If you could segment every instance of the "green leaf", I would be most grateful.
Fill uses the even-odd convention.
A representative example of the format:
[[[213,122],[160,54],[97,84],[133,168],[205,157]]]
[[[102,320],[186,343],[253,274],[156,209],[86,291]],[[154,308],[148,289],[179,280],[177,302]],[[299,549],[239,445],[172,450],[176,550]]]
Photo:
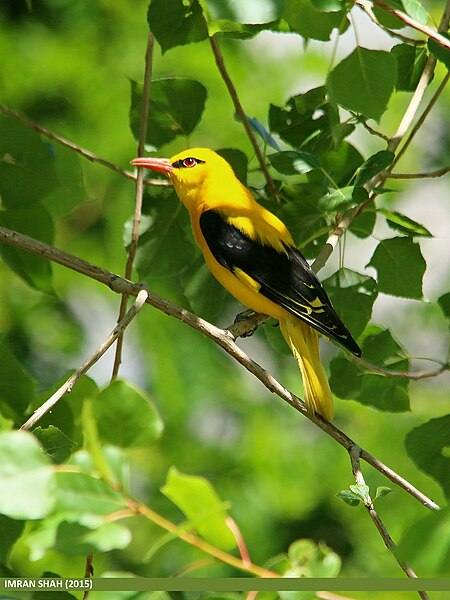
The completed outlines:
[[[349,490],[341,490],[336,496],[341,500],[350,506],[355,507],[359,505],[361,501],[359,496],[351,491]]]
[[[424,24],[428,23],[429,16],[427,11],[424,7],[419,0],[401,0],[401,4],[402,4],[404,8],[406,13],[413,19],[419,23]]]
[[[161,419],[150,399],[146,394],[127,382],[119,380],[115,380],[99,393],[92,403],[93,413],[97,422],[97,426],[100,437],[104,442],[123,448],[132,448],[145,447],[153,444],[162,432],[163,424]]]
[[[349,23],[345,11],[341,10],[337,12],[322,12],[316,8],[310,0],[286,0],[283,17],[292,29],[305,38],[310,38],[323,41],[328,41],[334,29],[338,29],[341,34],[347,28]]]
[[[107,552],[116,549],[122,549],[127,547],[131,540],[131,534],[128,528],[118,523],[108,523],[98,524],[94,527],[90,528],[75,522],[71,522],[63,521],[58,525],[55,542],[51,547],[54,550],[70,556],[76,554],[86,555],[91,552]]]
[[[319,206],[324,212],[330,212],[341,211],[364,202],[368,199],[368,192],[362,187],[349,186],[342,188],[333,190],[328,194],[320,199]]]
[[[38,439],[46,453],[52,461],[57,464],[61,464],[68,459],[72,451],[77,444],[69,438],[55,426],[51,425],[43,429],[40,425],[34,429],[33,433]]]
[[[292,146],[316,154],[322,154],[330,149],[335,143],[335,129],[339,122],[339,117],[336,107],[327,102],[324,86],[312,89],[305,93],[294,96],[289,99],[284,107],[270,105],[269,112],[269,128],[272,133],[277,133],[284,140]]]
[[[312,4],[317,11],[324,12],[334,12],[342,10],[343,6],[343,2],[340,0],[312,0]]]
[[[421,252],[419,245],[408,238],[394,238],[381,241],[378,245],[370,261],[367,266],[372,266],[377,270],[378,276],[378,285],[379,291],[390,295],[411,298],[422,299],[422,280],[426,268],[426,264]]]
[[[23,368],[15,356],[10,350],[6,341],[0,335],[0,412],[7,418],[15,419],[22,418],[23,414],[33,399],[35,387],[35,382]]]
[[[386,109],[390,97],[393,91],[396,79],[396,61],[390,53],[383,51],[370,50],[362,47],[358,47],[334,68],[328,76],[327,85],[328,92],[333,101],[348,109],[373,119],[378,120]]]
[[[386,150],[382,150],[369,157],[359,168],[355,180],[355,186],[360,186],[362,185],[371,179],[376,175],[385,169],[391,164],[395,157],[394,153]]]
[[[13,519],[0,514],[0,563],[7,564],[10,552],[14,544],[21,535],[24,528],[24,522],[19,520]]]
[[[50,214],[55,217],[65,215],[79,204],[85,201],[88,194],[85,189],[84,184],[82,168],[78,154],[71,149],[61,145],[52,145],[51,148],[54,161],[54,165],[58,179],[60,185],[43,199],[43,205]]]
[[[337,357],[330,363],[330,385],[333,392],[342,399],[353,399],[364,405],[370,405],[380,410],[392,412],[401,412],[409,410],[408,380],[402,378],[385,376],[368,372],[363,372],[361,368],[341,357]],[[408,369],[408,361],[404,359],[405,352],[388,331],[374,326],[369,326],[369,333],[362,344],[362,352],[364,359],[370,363],[380,367],[399,371]]]
[[[212,275],[201,256],[198,260],[182,277],[182,281],[185,295],[189,302],[191,308],[194,313],[210,321],[214,320],[222,311],[227,294],[227,291],[217,281]]]
[[[371,317],[373,304],[378,294],[377,285],[374,279],[369,276],[358,273],[348,269],[339,269],[336,273],[322,282],[327,293],[335,309],[354,337],[358,337],[362,332],[369,321]]]
[[[53,470],[48,459],[41,449],[36,439],[29,433],[18,431],[0,433],[0,513],[15,519],[41,519],[48,515],[54,505],[54,475]]]
[[[50,261],[11,246],[6,246],[2,244],[0,248],[1,255],[5,261],[30,287],[45,293],[54,294],[51,265]],[[15,210],[0,211],[0,225],[9,229],[14,230],[52,245],[54,238],[54,224],[46,210],[37,204],[36,206]]]
[[[83,516],[101,516],[108,515],[125,508],[127,504],[121,493],[102,480],[87,473],[79,472],[57,472],[56,475],[57,486],[56,491],[56,508],[58,512],[77,516],[79,523]]]
[[[350,490],[360,499],[363,504],[365,504],[369,503],[370,499],[369,488],[366,484],[355,484],[349,486]]]
[[[163,53],[173,47],[201,41],[208,38],[208,34],[207,28],[202,16],[202,10],[198,1],[196,0],[187,3],[182,0],[151,0],[147,15],[149,27],[161,47]]]
[[[371,235],[373,231],[376,221],[376,217],[377,213],[373,206],[366,206],[363,211],[354,218],[350,225],[349,229],[353,234],[359,238],[365,238]]]
[[[386,486],[378,486],[376,490],[375,500],[379,498],[383,497],[395,491]]]
[[[0,114],[0,194],[3,206],[9,209],[29,208],[33,205],[40,202],[49,194],[59,186],[50,145],[43,143],[38,133],[11,117]]]
[[[448,293],[442,295],[437,301],[445,317],[449,320],[450,318],[450,292],[446,292]]]
[[[345,187],[349,185],[356,171],[363,163],[364,159],[360,152],[349,142],[344,141],[335,148],[330,150],[321,157],[321,166],[323,171],[327,174],[329,179],[326,181],[324,177],[324,184],[328,185],[330,180],[334,182],[337,187]]]
[[[273,167],[279,172],[288,175],[295,175],[307,173],[315,169],[320,168],[320,164],[317,160],[314,155],[306,152],[301,152],[291,150],[293,151],[283,151],[269,155],[268,157]]]
[[[341,565],[341,558],[323,543],[317,543],[312,540],[306,539],[299,539],[292,543],[288,550],[289,565],[288,570],[283,573],[283,577],[318,577],[322,578],[327,577],[337,577],[340,571]],[[280,598],[287,600],[293,600],[297,597],[295,592],[280,592]]]
[[[412,237],[433,237],[431,233],[422,225],[399,212],[381,208],[377,210],[385,217],[388,224],[391,228],[405,235]]]
[[[395,86],[397,90],[408,91],[414,91],[416,88],[423,71],[428,56],[426,48],[407,44],[398,44],[391,49],[391,54],[395,57],[397,65],[397,78]]]
[[[441,486],[447,498],[450,498],[450,457],[445,453],[445,449],[450,447],[450,415],[447,415],[433,419],[414,429],[408,433],[405,439],[405,447],[409,456],[420,470],[426,473],[435,479]]]
[[[450,508],[446,506],[440,510],[415,521],[408,529],[400,541],[396,551],[400,559],[404,560],[408,564],[414,564],[415,570],[422,573],[426,572],[428,577],[450,577],[450,563],[448,559],[450,555]]]
[[[440,44],[431,38],[428,38],[428,48],[431,53],[450,70],[450,50],[444,47]],[[443,32],[444,37],[450,38],[449,33]]]
[[[199,253],[193,242],[187,212],[179,201],[173,189],[160,191],[158,197],[152,205],[147,230],[140,235],[139,246],[136,257],[136,267],[140,278],[152,281],[156,278],[166,278],[172,276],[178,276],[187,270],[195,260]]]
[[[243,4],[241,0],[227,0],[224,2],[207,2],[207,8],[211,19],[229,19],[233,17],[239,22],[247,24],[267,24],[278,19],[282,16],[284,0],[270,0],[263,2],[247,2]]]
[[[168,143],[178,136],[186,136],[190,135],[199,121],[203,112],[207,95],[207,89],[199,82],[188,78],[168,78],[153,80],[150,89],[149,112],[146,140],[147,145],[157,147]],[[130,126],[134,136],[138,140],[142,105],[142,85],[131,80],[131,93]]]
[[[228,516],[223,504],[210,482],[203,477],[187,475],[180,472],[173,466],[169,472],[166,483],[161,490],[185,515],[191,524],[205,540],[224,550],[230,550],[236,546],[235,538],[226,523]]]

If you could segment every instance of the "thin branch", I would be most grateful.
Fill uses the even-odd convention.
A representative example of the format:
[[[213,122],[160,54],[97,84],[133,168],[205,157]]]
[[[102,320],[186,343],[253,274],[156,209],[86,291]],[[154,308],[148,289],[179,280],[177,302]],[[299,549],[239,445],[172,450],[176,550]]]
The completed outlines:
[[[369,0],[355,0],[355,2],[368,16],[379,28],[386,32],[390,36],[401,40],[410,44],[415,44],[417,45],[426,43],[422,40],[418,40],[404,35],[387,27],[380,22],[377,18],[373,11],[372,4]]]
[[[40,406],[26,422],[19,429],[28,430],[35,426],[39,420],[57,404],[57,403],[65,394],[70,393],[74,385],[106,352],[116,341],[142,308],[148,297],[148,291],[141,286],[141,288],[137,295],[135,302],[123,318],[100,346],[67,380],[49,399]]]
[[[215,35],[209,37],[210,44],[214,55],[217,67],[226,86],[234,106],[235,110],[241,121],[254,150],[256,156],[261,169],[264,175],[268,188],[275,199],[278,200],[278,193],[272,178],[269,172],[263,155],[261,152],[257,141],[246,114],[242,106],[238,96],[237,91],[228,73],[220,47]],[[206,19],[204,18],[206,26],[207,24]]]
[[[389,179],[414,179],[431,178],[435,178],[443,176],[450,172],[450,166],[448,166],[434,171],[419,173],[394,173],[390,172],[385,175]]]
[[[414,137],[422,125],[440,96],[444,90],[449,80],[450,76],[450,72],[448,72],[433,96],[429,103],[424,110],[420,117],[417,121],[399,152],[397,154],[393,162],[390,166],[389,171],[394,168],[412,141]]]
[[[128,506],[134,513],[142,516],[179,538],[220,561],[235,568],[253,575],[257,577],[270,578],[277,578],[281,576],[274,572],[256,565],[252,563],[248,564],[238,558],[219,549],[193,534],[184,530],[155,512],[147,506],[140,503],[130,498],[127,502]]]
[[[142,106],[142,110],[140,116],[140,120],[137,156],[143,156],[145,149],[145,144],[147,132],[150,88],[152,73],[154,38],[153,34],[149,32],[145,60],[145,67],[143,87]],[[142,213],[143,188],[143,176],[144,170],[139,168],[136,182],[135,205],[130,244],[125,269],[125,278],[131,279],[133,270],[133,266],[138,246],[139,233]],[[124,336],[120,335],[117,342],[112,374],[112,379],[116,378],[118,374],[121,362]],[[121,299],[118,321],[122,319],[127,309],[128,296],[124,294]]]
[[[39,125],[30,119],[5,105],[0,104],[0,111],[14,118],[22,123],[26,126],[32,129],[51,140],[79,154],[88,160],[99,164],[129,179],[136,181],[137,177],[133,172],[119,168],[114,164],[100,157],[69,140]],[[164,186],[168,186],[172,185],[170,182],[162,179],[145,179],[144,183],[149,185]]]
[[[226,524],[232,533],[236,541],[237,546],[243,563],[247,565],[251,565],[252,563],[246,544],[241,531],[235,520],[230,516],[228,516],[225,521]]]
[[[395,8],[381,0],[372,0],[375,5],[392,14],[409,26],[419,31],[435,41],[444,48],[450,49],[450,40],[435,30],[427,26],[416,21],[407,14]]]
[[[374,507],[373,502],[369,494],[364,502],[364,504],[369,514],[369,515],[383,540],[386,546],[393,555],[399,565],[408,577],[416,579],[417,577],[416,573],[403,561],[399,558],[396,546],[385,526]],[[366,484],[361,470],[360,461],[360,448],[356,447],[352,447],[348,449],[350,458],[352,470],[357,484],[366,486]],[[423,591],[417,592],[422,600],[429,600],[427,593]]]
[[[236,344],[233,336],[230,332],[218,328],[197,316],[148,290],[147,303],[159,310],[181,321],[204,335],[213,341],[256,377],[268,390],[277,395],[291,406],[301,413],[346,449],[356,445],[354,441],[335,426],[318,415],[311,415],[302,400],[282,386],[274,377],[244,353]],[[134,283],[86,261],[23,234],[0,227],[0,242],[13,246],[46,258],[100,282],[106,285],[113,291],[120,294],[137,295],[142,289],[142,285]],[[440,510],[439,506],[410,483],[369,453],[361,448],[361,458],[393,482],[401,487],[426,507],[432,510]]]
[[[438,369],[432,370],[426,370],[414,372],[406,371],[399,371],[386,369],[372,364],[361,358],[350,356],[351,360],[360,366],[374,373],[377,373],[384,376],[401,378],[413,380],[417,380],[436,377],[442,374],[450,369],[450,365],[447,363],[442,363]]]

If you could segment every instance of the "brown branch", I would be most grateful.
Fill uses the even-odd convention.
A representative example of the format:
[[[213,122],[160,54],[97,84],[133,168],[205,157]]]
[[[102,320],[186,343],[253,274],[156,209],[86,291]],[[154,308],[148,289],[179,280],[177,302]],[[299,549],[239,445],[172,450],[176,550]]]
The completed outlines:
[[[242,106],[238,96],[237,91],[230,77],[227,69],[224,60],[219,44],[215,35],[209,37],[210,43],[217,67],[226,86],[234,106],[235,110],[241,121],[254,150],[256,156],[260,167],[264,175],[268,187],[274,198],[278,201],[278,193],[272,178],[268,170],[264,157],[261,152],[257,141],[246,114]],[[207,26],[206,18],[204,18],[206,26]]]
[[[419,23],[407,14],[395,8],[381,0],[372,0],[375,5],[392,14],[409,26],[419,31],[435,41],[444,48],[450,49],[450,40],[437,31],[424,24]]]
[[[134,173],[120,168],[114,164],[96,155],[90,151],[59,135],[49,130],[7,106],[0,103],[0,111],[14,118],[23,124],[49,139],[65,147],[66,147],[90,161],[97,163],[129,179],[136,181],[137,177]],[[164,186],[170,186],[171,182],[161,179],[145,179],[144,183],[149,185]]]
[[[390,36],[401,40],[407,43],[416,45],[426,43],[422,40],[418,40],[404,35],[396,31],[395,31],[384,25],[378,20],[372,9],[372,3],[368,0],[355,0],[355,2],[368,16],[379,28],[386,32]]]
[[[137,156],[143,156],[145,150],[145,146],[147,131],[150,89],[152,74],[154,39],[153,33],[149,33],[145,58],[145,64],[142,103],[142,110],[140,116]],[[144,170],[140,168],[137,175],[135,195],[135,208],[134,212],[130,244],[125,269],[125,279],[131,279],[133,270],[133,266],[138,246],[139,233],[142,214],[142,206],[144,186],[143,185],[143,176]],[[121,362],[124,336],[120,335],[117,342],[112,374],[112,379],[116,378],[118,374]],[[124,316],[127,309],[128,297],[125,293],[121,299],[118,320],[120,321]]]
[[[368,493],[367,497],[363,503],[368,511],[369,515],[373,522],[387,548],[390,550],[400,567],[408,577],[416,579],[418,577],[413,570],[403,561],[399,558],[396,546],[385,526],[374,507],[373,502]],[[361,470],[360,461],[361,452],[359,447],[352,447],[348,449],[351,462],[352,471],[357,484],[366,486],[366,484]],[[424,600],[429,600],[427,593],[423,591],[418,591],[419,596]]]
[[[268,372],[244,353],[236,344],[233,336],[230,332],[218,328],[197,316],[148,290],[147,303],[159,310],[181,321],[213,341],[256,377],[270,391],[275,394],[311,421],[346,449],[356,445],[354,441],[332,424],[319,416],[310,414],[302,400],[285,388]],[[0,227],[0,242],[19,248],[50,260],[98,281],[117,293],[136,296],[142,289],[142,285],[134,283],[86,261],[23,234]],[[365,450],[361,449],[361,458],[389,479],[401,487],[426,507],[432,510],[439,510],[439,506],[410,483]]]

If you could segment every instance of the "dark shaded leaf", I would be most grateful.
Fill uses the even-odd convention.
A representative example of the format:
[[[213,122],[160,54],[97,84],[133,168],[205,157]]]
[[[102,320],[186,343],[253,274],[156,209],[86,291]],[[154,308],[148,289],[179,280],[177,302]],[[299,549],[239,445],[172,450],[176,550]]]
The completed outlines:
[[[421,252],[420,246],[409,238],[394,238],[381,241],[378,245],[370,261],[367,266],[372,266],[377,270],[379,291],[391,295],[404,297],[422,299],[422,280],[426,268],[426,264]]]
[[[194,80],[185,78],[167,78],[153,81],[150,88],[149,112],[146,142],[150,146],[158,147],[167,143],[179,136],[188,136],[193,130],[199,121],[203,112],[207,94],[206,88],[200,83]],[[131,80],[131,93],[130,126],[134,136],[138,139],[142,106],[142,85]]]
[[[450,70],[450,50],[444,47],[440,44],[431,38],[428,38],[428,48],[430,52]],[[450,39],[449,33],[444,32],[441,34]]]
[[[201,41],[208,38],[208,33],[206,25],[202,17],[202,10],[198,0],[193,0],[187,4],[181,0],[151,0],[149,7],[147,16],[150,29],[161,47],[163,53],[173,47]]]
[[[4,563],[7,564],[10,551],[16,541],[22,534],[24,527],[24,521],[13,519],[4,515],[0,515],[0,563]]]
[[[97,422],[97,426],[100,437],[103,442],[123,448],[133,448],[146,447],[154,443],[163,430],[163,423],[156,409],[146,394],[125,381],[115,380],[99,393],[92,401],[92,410]]]
[[[273,167],[279,172],[288,175],[294,175],[303,174],[315,169],[320,168],[320,165],[315,156],[309,153],[296,151],[283,151],[269,155],[268,157]]]
[[[69,438],[56,427],[51,425],[46,428],[39,426],[33,430],[33,435],[35,435],[41,444],[45,452],[54,463],[60,464],[67,460],[77,444]]]
[[[371,235],[373,231],[375,225],[377,212],[373,206],[366,206],[363,211],[354,218],[350,225],[349,230],[350,231],[359,238],[365,238]]]
[[[8,265],[31,287],[42,292],[53,294],[51,262],[41,257],[11,246],[1,245],[0,247],[0,254]],[[54,224],[48,213],[42,206],[36,205],[31,207],[17,210],[9,210],[0,212],[0,225],[9,229],[14,230],[52,245],[54,238]]]
[[[24,369],[10,349],[4,339],[0,335],[0,411],[5,417],[15,420],[22,417],[23,413],[33,400],[35,389],[35,382]]]
[[[391,49],[391,53],[395,57],[397,64],[397,72],[396,89],[404,91],[414,91],[416,88],[423,71],[428,55],[426,49],[423,47],[414,46],[409,44],[400,44],[395,46]]]
[[[450,292],[446,292],[448,293],[442,295],[438,300],[438,303],[444,315],[447,319],[450,319]]]
[[[447,498],[450,498],[450,456],[444,452],[450,447],[450,415],[446,415],[433,419],[414,429],[408,433],[405,439],[405,447],[408,454],[418,468],[432,477],[440,484]]]
[[[346,11],[341,10],[336,12],[322,12],[315,7],[311,0],[286,0],[283,17],[292,29],[305,38],[310,38],[323,41],[328,41],[334,29],[339,29],[341,34],[348,26],[349,22],[346,16]]]
[[[327,293],[335,309],[354,337],[358,337],[363,331],[371,317],[373,304],[378,294],[376,281],[369,276],[358,273],[348,269],[341,269],[322,282]]]
[[[355,186],[360,186],[362,185],[371,179],[376,175],[385,169],[391,164],[395,157],[394,153],[386,150],[382,150],[369,157],[359,168],[355,180]]]
[[[339,63],[329,74],[327,82],[327,89],[333,101],[350,110],[373,119],[378,120],[386,109],[390,97],[394,89],[396,78],[396,61],[390,53],[384,51],[370,50],[358,46],[353,52]]]

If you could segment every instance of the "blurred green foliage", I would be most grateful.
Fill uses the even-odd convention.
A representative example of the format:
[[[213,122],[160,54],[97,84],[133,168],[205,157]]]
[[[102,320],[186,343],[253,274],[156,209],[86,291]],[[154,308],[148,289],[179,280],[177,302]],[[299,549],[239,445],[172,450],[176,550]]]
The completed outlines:
[[[95,575],[114,572],[146,576],[171,576],[204,559],[206,555],[138,515],[111,522],[108,516],[127,509],[128,493],[163,516],[214,541],[218,530],[229,548],[224,522],[229,513],[238,525],[254,563],[294,576],[397,577],[400,570],[357,499],[353,508],[336,496],[354,483],[347,453],[261,386],[206,338],[147,306],[127,332],[120,380],[108,386],[112,366],[109,354],[42,420],[33,435],[13,432],[100,343],[116,322],[119,299],[98,284],[37,257],[2,245],[0,312],[0,574],[83,576],[86,552],[94,551]],[[283,218],[307,258],[316,258],[339,211],[367,200],[364,184],[393,161],[384,140],[362,128],[367,118],[386,135],[394,134],[411,95],[421,73],[428,50],[389,38],[396,48],[369,50],[336,35],[349,29],[348,6],[340,2],[195,0],[189,6],[181,0],[126,1],[6,0],[0,6],[1,102],[125,170],[134,156],[142,103],[142,78],[149,23],[156,38],[146,144],[160,156],[169,156],[189,145],[218,148],[264,204]],[[403,370],[416,366],[402,340],[413,334],[443,350],[448,301],[445,282],[438,281],[433,298],[423,302],[423,283],[436,264],[426,264],[419,238],[431,236],[432,224],[408,216],[408,186],[390,179],[376,203],[353,222],[339,256],[324,277],[328,294],[352,331],[361,339],[366,360],[386,369]],[[93,161],[88,161],[3,113],[0,117],[0,225],[32,236],[120,274],[124,272],[135,192],[133,182]],[[338,399],[336,426],[441,504],[448,493],[448,445],[445,389],[440,380],[409,381],[365,372],[328,344],[322,348],[332,387]],[[146,189],[135,279],[144,279],[154,291],[224,327],[241,308],[210,277],[193,242],[187,216],[170,187],[151,186]],[[377,499],[377,507],[391,534],[421,576],[450,576],[448,512],[433,515],[396,487],[393,494]],[[282,203],[273,203],[211,53],[207,34],[219,33],[225,62],[270,165]],[[298,372],[282,346],[278,329],[269,323],[241,345],[288,387],[302,395]],[[449,139],[444,124],[450,101],[447,93],[434,117],[437,138],[422,138],[401,162],[401,171],[431,170],[444,165]],[[405,315],[398,323],[386,318],[367,325],[381,293],[409,299]],[[236,576],[242,573],[213,560],[198,563],[193,576]],[[374,498],[387,482],[378,472],[368,469],[364,476]],[[436,81],[441,80],[447,55],[428,44],[439,60]],[[418,2],[403,6],[421,20],[427,16]],[[410,551],[410,541],[423,544],[422,553]],[[439,4],[426,6],[439,21]],[[359,34],[370,26],[365,21],[354,26]],[[68,465],[68,471],[53,471],[54,463]]]

